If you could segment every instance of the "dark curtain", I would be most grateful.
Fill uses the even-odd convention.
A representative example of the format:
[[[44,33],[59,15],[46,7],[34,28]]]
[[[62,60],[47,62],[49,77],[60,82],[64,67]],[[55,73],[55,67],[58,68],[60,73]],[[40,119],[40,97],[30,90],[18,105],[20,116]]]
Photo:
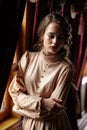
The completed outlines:
[[[80,30],[81,32],[79,35],[78,32],[77,32],[75,37],[73,39],[73,45],[74,43],[72,50],[72,54],[73,62],[75,66],[74,81],[73,81],[76,87],[79,88],[80,86],[80,82],[83,74],[83,70],[87,59],[86,49],[87,45],[87,37],[86,39],[87,33],[86,24],[84,20],[83,14],[81,13],[79,17],[79,20],[77,24],[76,23],[74,27],[74,29],[76,25],[79,25],[80,26]],[[73,29],[73,32],[75,36],[75,33]]]
[[[76,88],[79,89],[80,85],[80,82],[83,74],[83,70],[87,59],[86,49],[87,43],[87,37],[86,39],[87,35],[87,2],[86,0],[74,1],[70,0],[69,2],[67,1],[65,6],[65,10],[64,14],[68,19],[72,26],[73,42],[72,46],[71,47],[71,57],[75,67],[74,78],[73,82]],[[73,18],[72,19],[71,14],[75,14],[75,17]],[[71,6],[73,6],[72,13],[71,10]]]
[[[5,90],[6,85],[8,80],[9,73],[11,68],[11,63],[12,65],[13,58],[17,43],[18,37],[20,30],[22,20],[25,4],[25,0],[7,0],[9,1],[5,0],[0,0],[0,105],[1,105],[3,97]]]
[[[71,59],[73,63],[75,68],[73,80],[73,84],[70,92],[68,97],[67,106],[67,112],[69,117],[74,130],[75,130],[79,129],[77,127],[76,119],[74,118],[79,118],[80,114],[80,103],[79,96],[78,91],[79,93],[80,82],[83,74],[83,70],[86,62],[87,60],[87,37],[86,39],[87,35],[87,2],[82,0],[80,1],[75,1],[69,0],[71,1],[67,1],[65,5],[64,12],[65,17],[68,19],[72,26],[72,37],[73,35],[71,50]],[[72,11],[71,9],[72,6]]]
[[[27,4],[27,22],[26,20],[27,24],[27,34],[26,36],[27,42],[26,41],[27,46],[27,50],[28,48],[31,52],[33,50],[33,46],[37,41],[36,31],[38,27],[40,21],[48,12],[49,14],[49,0],[48,1],[46,0],[37,0],[37,2],[36,3],[32,3],[28,1]]]

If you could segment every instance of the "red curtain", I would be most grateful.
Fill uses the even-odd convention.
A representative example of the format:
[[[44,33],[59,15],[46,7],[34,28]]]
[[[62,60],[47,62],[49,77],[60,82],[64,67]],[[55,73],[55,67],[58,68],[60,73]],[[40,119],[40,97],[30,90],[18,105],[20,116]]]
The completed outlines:
[[[73,36],[71,50],[71,58],[73,62],[75,67],[74,78],[73,82],[75,87],[78,89],[79,89],[80,85],[81,77],[82,79],[83,71],[84,67],[87,60],[87,55],[86,51],[87,45],[87,37],[86,39],[87,35],[87,2],[82,0],[78,1],[79,0],[75,1],[69,0],[71,1],[66,1],[66,3],[64,9],[64,15],[68,20],[72,26],[72,34]],[[72,7],[72,11],[71,9]]]
[[[26,19],[27,25],[26,23],[27,27],[27,31],[26,38],[27,42],[26,40],[27,47],[31,52],[32,50],[33,45],[36,43],[36,31],[40,21],[48,12],[49,14],[49,4],[50,0],[46,1],[48,0],[40,0],[42,1],[38,0],[37,1],[36,3],[32,3],[28,1],[27,2],[27,21]]]
[[[86,62],[87,60],[87,50],[86,52],[87,44],[87,40],[86,36],[87,36],[86,24],[84,20],[84,18],[82,12],[81,12],[78,17],[74,20],[74,24],[72,24],[73,30],[73,45],[74,43],[72,50],[72,55],[73,61],[75,68],[74,79],[74,83],[77,88],[81,87],[80,86],[80,82],[83,74],[83,70]]]

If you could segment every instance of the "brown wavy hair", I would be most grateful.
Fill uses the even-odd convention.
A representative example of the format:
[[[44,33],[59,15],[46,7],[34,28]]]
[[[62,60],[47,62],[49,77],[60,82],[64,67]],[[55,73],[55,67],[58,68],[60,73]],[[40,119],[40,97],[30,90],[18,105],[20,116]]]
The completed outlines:
[[[69,52],[69,49],[72,43],[72,33],[71,35],[72,30],[71,26],[68,22],[64,17],[57,13],[51,13],[47,15],[41,20],[41,21],[37,30],[37,35],[38,39],[37,43],[35,47],[36,48],[39,50],[41,49],[43,44],[42,43],[42,39],[41,39],[44,34],[45,31],[47,27],[50,23],[55,22],[61,25],[62,29],[63,29],[63,33],[66,46],[65,45],[65,49],[63,48],[62,50],[66,50],[67,51],[68,50]]]

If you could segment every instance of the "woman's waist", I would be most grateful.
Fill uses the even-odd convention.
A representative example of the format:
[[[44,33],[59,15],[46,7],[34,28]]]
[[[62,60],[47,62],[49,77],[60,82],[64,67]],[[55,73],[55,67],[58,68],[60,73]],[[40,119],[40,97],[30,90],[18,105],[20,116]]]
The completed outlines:
[[[50,113],[45,111],[37,112],[29,112],[30,114],[29,113],[30,116],[29,117],[33,119],[40,120],[49,120],[58,118],[62,115],[66,115],[66,113],[64,109],[62,109],[57,112],[52,112]]]

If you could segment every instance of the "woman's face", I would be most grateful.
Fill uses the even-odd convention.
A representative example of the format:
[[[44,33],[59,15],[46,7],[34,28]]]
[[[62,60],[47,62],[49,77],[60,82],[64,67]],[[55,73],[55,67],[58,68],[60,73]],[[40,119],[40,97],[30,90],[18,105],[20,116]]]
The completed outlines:
[[[59,26],[61,25],[55,22],[53,22],[48,25],[42,38],[43,42],[43,52],[47,55],[54,55],[55,54],[63,47],[64,41],[63,33],[62,28],[63,27]]]

